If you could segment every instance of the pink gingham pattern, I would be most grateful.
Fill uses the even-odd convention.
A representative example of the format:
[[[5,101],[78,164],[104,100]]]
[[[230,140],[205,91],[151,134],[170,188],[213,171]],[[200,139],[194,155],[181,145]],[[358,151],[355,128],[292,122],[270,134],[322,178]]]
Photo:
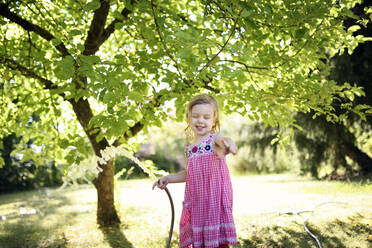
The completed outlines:
[[[181,218],[180,223],[180,248],[215,248],[223,244],[237,244],[236,234],[232,211],[233,197],[232,187],[228,169],[226,163],[225,158],[219,158],[214,149],[214,134],[210,134],[197,144],[187,146],[185,150],[188,160],[185,193]]]

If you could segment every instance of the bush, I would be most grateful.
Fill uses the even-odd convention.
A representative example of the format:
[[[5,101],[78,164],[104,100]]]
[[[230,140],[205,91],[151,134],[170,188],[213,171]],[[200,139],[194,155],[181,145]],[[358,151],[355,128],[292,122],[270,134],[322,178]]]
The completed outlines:
[[[155,165],[158,170],[163,170],[169,173],[173,173],[178,171],[180,166],[178,161],[176,158],[167,156],[162,150],[158,148],[154,154],[144,154],[140,152],[135,155],[140,161],[147,160],[151,160]],[[119,178],[122,179],[145,178],[149,176],[138,166],[138,165],[126,157],[124,156],[117,156],[115,159],[115,174],[121,173]]]
[[[56,167],[54,162],[44,165],[35,166],[33,161],[24,162],[16,161],[12,161],[12,164],[6,163],[3,168],[0,168],[0,193],[10,192],[49,186],[57,186],[62,185],[62,172]]]
[[[52,161],[47,164],[36,166],[32,160],[23,162],[19,156],[12,156],[11,154],[15,146],[19,141],[20,139],[15,136],[15,134],[11,134],[0,141],[2,144],[0,151],[1,156],[4,161],[4,166],[0,170],[0,193],[30,189],[45,186],[56,186],[62,184],[62,173],[56,166],[54,161]]]

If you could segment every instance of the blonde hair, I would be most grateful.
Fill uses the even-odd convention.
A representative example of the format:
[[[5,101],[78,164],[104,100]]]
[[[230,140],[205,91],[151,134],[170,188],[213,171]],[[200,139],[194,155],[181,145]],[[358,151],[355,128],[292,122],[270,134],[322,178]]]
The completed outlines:
[[[186,120],[187,126],[185,129],[185,131],[187,138],[191,140],[193,136],[192,130],[190,125],[191,121],[191,115],[192,109],[195,105],[202,104],[209,104],[213,106],[214,108],[214,114],[213,118],[214,118],[213,122],[212,131],[213,133],[219,132],[220,128],[219,109],[218,103],[215,98],[209,95],[205,94],[199,94],[201,95],[194,96],[190,101],[188,104],[186,111]]]

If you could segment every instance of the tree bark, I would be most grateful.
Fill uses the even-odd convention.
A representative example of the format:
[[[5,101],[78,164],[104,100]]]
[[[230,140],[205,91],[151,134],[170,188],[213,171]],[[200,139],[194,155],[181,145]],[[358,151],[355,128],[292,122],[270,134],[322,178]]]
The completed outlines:
[[[110,226],[119,224],[120,222],[114,203],[114,175],[115,171],[114,166],[114,157],[113,159],[108,160],[106,164],[97,164],[102,170],[98,175],[93,181],[93,185],[94,184],[97,191],[97,224],[104,226]],[[101,157],[101,151],[110,145],[105,138],[98,142],[96,141],[97,134],[92,132],[94,128],[88,128],[88,124],[93,115],[92,111],[89,104],[88,100],[80,98],[78,101],[71,99],[69,100],[73,107],[75,113],[86,134],[89,139],[94,151],[95,155]]]
[[[102,226],[110,226],[119,224],[120,220],[115,208],[114,201],[114,158],[110,159],[104,166],[99,166],[104,168],[98,175],[98,176],[93,182],[97,190],[97,199],[98,197],[97,206],[97,223]]]
[[[366,153],[361,150],[354,144],[349,144],[349,150],[348,155],[353,158],[353,160],[360,166],[362,174],[367,174],[372,172],[372,158],[369,157]]]

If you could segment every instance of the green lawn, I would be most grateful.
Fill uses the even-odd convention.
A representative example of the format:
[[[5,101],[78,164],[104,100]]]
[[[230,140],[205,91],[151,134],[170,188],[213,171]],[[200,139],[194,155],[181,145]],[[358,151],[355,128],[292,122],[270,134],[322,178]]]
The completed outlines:
[[[323,182],[290,175],[269,175],[267,176],[243,176],[233,177],[234,197],[234,212],[239,241],[238,247],[316,247],[315,241],[305,233],[303,224],[306,219],[310,230],[318,237],[323,247],[334,247],[341,248],[358,247],[362,248],[372,247],[372,183]],[[25,247],[106,247],[165,247],[170,219],[170,208],[166,193],[160,190],[151,190],[152,181],[148,180],[119,181],[118,206],[123,224],[118,228],[99,229],[95,223],[96,192],[92,186],[86,185],[57,189],[50,188],[13,194],[0,195],[0,248]],[[176,211],[175,232],[173,238],[173,247],[177,247],[178,228],[184,184],[169,185],[175,203]],[[308,210],[314,212],[295,213]]]

